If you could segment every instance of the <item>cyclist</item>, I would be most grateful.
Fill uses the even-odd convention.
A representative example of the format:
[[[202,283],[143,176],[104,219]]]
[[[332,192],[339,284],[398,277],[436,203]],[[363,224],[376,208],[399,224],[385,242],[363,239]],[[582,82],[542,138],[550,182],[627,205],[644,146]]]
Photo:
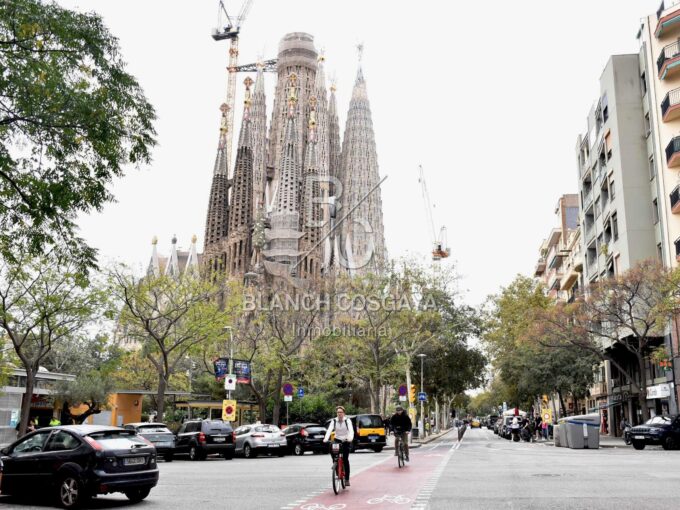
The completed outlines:
[[[325,435],[323,442],[326,443],[330,440],[331,433],[335,431],[335,440],[342,442],[341,449],[343,458],[345,481],[345,486],[350,486],[350,467],[349,460],[350,446],[354,438],[354,433],[352,421],[345,416],[345,410],[343,406],[336,406],[337,417],[331,420]]]
[[[410,418],[404,411],[403,407],[397,405],[396,411],[390,420],[390,422],[395,438],[395,456],[397,455],[398,449],[398,442],[399,440],[403,441],[405,453],[405,460],[409,462],[408,433],[412,430],[412,424]]]

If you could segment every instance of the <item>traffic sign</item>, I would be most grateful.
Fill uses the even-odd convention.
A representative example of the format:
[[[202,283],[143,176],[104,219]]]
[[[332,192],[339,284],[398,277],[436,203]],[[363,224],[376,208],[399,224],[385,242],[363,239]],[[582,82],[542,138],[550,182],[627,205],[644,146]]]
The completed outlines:
[[[398,393],[400,397],[404,396],[404,397],[408,394],[407,387],[405,384],[401,384],[398,389]]]
[[[284,395],[284,401],[287,402],[291,402],[293,399],[292,395]]]
[[[293,395],[294,389],[293,385],[289,383],[287,383],[283,385],[283,391],[284,395]]]
[[[236,400],[223,400],[222,411],[222,419],[225,421],[236,421]]]
[[[400,395],[399,397],[399,401],[405,402],[407,400],[407,396],[405,395]]]
[[[224,382],[224,386],[225,390],[230,391],[232,391],[236,389],[236,379],[235,375],[231,374],[229,374],[225,376]]]
[[[304,389],[301,387],[299,387],[297,392],[297,396],[301,398],[304,397]]]
[[[424,392],[419,392],[418,395],[418,401],[426,401],[427,399],[427,394]]]

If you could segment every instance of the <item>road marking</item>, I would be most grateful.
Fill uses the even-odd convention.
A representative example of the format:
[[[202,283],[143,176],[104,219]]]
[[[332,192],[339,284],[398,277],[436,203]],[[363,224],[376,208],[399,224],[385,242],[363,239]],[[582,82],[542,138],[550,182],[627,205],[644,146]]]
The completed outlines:
[[[421,489],[416,498],[414,503],[411,507],[412,510],[421,510],[426,509],[433,492],[449,461],[455,450],[459,449],[463,439],[461,439],[458,443],[450,448],[446,453],[445,457],[436,469],[430,478]]]

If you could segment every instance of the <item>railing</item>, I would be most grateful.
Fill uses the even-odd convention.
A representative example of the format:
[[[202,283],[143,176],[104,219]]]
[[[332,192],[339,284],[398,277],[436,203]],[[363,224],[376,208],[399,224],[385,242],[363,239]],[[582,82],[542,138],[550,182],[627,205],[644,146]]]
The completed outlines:
[[[592,199],[593,195],[593,192],[592,187],[588,192],[584,194],[583,207],[585,209],[587,209],[587,207]]]
[[[680,136],[677,136],[672,139],[668,145],[665,150],[666,154],[667,163],[670,163],[671,158],[677,153],[680,152]]]
[[[672,59],[680,54],[680,41],[677,41],[668,45],[663,48],[659,57],[657,61],[658,70],[660,74],[663,67],[664,63],[668,60]]]
[[[671,209],[674,209],[676,205],[680,202],[680,185],[677,185],[670,194],[670,199]]]
[[[662,117],[665,116],[668,110],[671,106],[675,106],[680,104],[680,88],[668,92],[661,103],[661,107]]]

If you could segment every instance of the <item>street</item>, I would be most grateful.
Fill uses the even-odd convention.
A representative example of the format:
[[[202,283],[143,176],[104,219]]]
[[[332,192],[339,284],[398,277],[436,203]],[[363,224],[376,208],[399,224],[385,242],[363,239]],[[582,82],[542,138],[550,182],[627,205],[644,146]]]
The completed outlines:
[[[465,509],[517,508],[556,509],[638,509],[668,507],[668,502],[680,498],[679,452],[649,447],[641,452],[626,447],[602,448],[596,451],[564,449],[541,443],[515,443],[499,438],[487,429],[470,429],[459,444],[453,431],[411,452],[411,464],[399,471],[392,451],[355,453],[351,456],[352,486],[337,496],[330,489],[330,460],[328,456],[308,454],[302,457],[260,457],[250,460],[239,458],[229,461],[216,458],[201,462],[182,460],[160,464],[161,481],[144,502],[132,506],[122,494],[95,498],[90,508],[189,509],[206,507],[245,510],[249,509],[296,510],[347,510],[368,508]],[[44,509],[49,505],[0,497],[0,508]]]

